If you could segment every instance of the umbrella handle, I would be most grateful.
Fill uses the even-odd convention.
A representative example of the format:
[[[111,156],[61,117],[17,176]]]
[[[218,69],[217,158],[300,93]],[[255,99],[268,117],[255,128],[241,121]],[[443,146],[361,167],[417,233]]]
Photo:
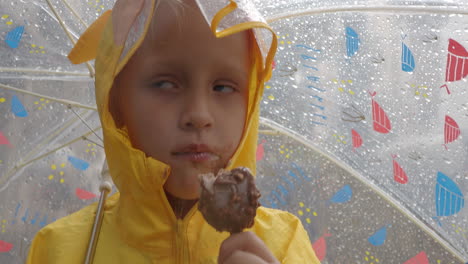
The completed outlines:
[[[84,263],[87,264],[92,264],[93,262],[97,244],[99,236],[102,223],[104,211],[103,209],[107,195],[112,189],[111,179],[108,166],[106,161],[104,161],[103,169],[101,173],[102,181],[99,188],[101,192],[96,213],[95,222],[94,220],[92,231],[88,245],[86,256]]]

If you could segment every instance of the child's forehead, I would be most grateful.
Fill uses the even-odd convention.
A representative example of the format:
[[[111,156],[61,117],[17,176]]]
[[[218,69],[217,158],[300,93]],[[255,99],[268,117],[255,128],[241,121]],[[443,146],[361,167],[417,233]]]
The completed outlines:
[[[203,25],[208,30],[209,26],[200,10],[194,1],[163,0],[156,6],[148,33],[155,35],[164,35],[164,33],[178,33],[181,35],[192,28]]]
[[[186,42],[195,43],[201,42],[207,45],[214,43],[221,45],[229,45],[230,42],[235,42],[239,45],[245,46],[249,46],[249,37],[247,31],[218,39],[212,32],[208,23],[197,5],[194,1],[187,1],[179,2],[176,0],[163,0],[156,8],[150,26],[143,42],[142,47],[147,47],[153,49],[174,45],[179,46],[185,46]]]

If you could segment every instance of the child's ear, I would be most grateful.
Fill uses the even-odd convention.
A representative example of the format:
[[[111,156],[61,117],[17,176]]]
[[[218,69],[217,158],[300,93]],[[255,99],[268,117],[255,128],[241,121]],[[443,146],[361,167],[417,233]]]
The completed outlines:
[[[116,77],[110,91],[109,96],[109,103],[108,105],[109,109],[108,109],[112,117],[117,128],[120,128],[124,126],[124,122],[122,113],[121,108],[121,97],[120,88],[118,84],[118,77]]]

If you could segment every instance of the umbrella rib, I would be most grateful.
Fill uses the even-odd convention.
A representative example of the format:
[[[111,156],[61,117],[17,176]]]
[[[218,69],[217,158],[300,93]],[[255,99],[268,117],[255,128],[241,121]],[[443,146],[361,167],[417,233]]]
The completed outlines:
[[[332,161],[338,166],[347,172],[362,183],[370,188],[374,191],[384,199],[394,206],[397,210],[404,214],[436,241],[440,243],[444,247],[461,261],[463,261],[464,257],[460,255],[454,247],[445,241],[433,230],[428,227],[419,219],[415,216],[406,208],[400,205],[394,198],[387,194],[379,187],[373,183],[368,181],[363,177],[359,175],[357,171],[345,164],[340,163],[337,158],[326,153],[322,151],[313,145],[304,137],[286,128],[285,128],[273,121],[262,117],[260,117],[260,124],[264,125],[272,129],[276,130],[282,134],[295,140],[299,142],[327,158]]]
[[[0,84],[0,88],[4,88],[5,89],[10,90],[29,95],[46,99],[52,101],[60,103],[65,105],[77,107],[85,109],[97,111],[97,108],[95,107],[90,106],[78,103],[77,102],[63,99],[59,99],[54,97],[48,96],[33,92],[24,90],[22,89],[16,88],[2,84]]]
[[[73,45],[77,44],[76,43],[72,36],[66,27],[64,22],[51,3],[50,0],[46,0],[47,3],[50,8],[59,22],[59,23],[67,36]],[[88,62],[86,62],[86,66],[88,67],[89,73],[91,77],[94,77],[95,73],[95,71],[92,65]]]
[[[81,17],[76,11],[66,0],[62,0],[62,1],[67,7],[75,16],[81,23],[85,28],[88,28],[89,26]]]
[[[16,165],[9,171],[5,175],[1,180],[0,178],[0,186],[4,185],[3,186],[3,187],[0,191],[1,192],[3,188],[7,186],[7,185],[2,183],[12,175],[12,174],[16,172],[22,168],[36,161],[56,152],[59,150],[64,148],[80,140],[82,140],[93,133],[93,131],[85,133],[81,136],[74,139],[54,149],[35,158],[18,165]],[[103,127],[97,127],[97,128],[93,130],[96,131],[102,128]]]
[[[41,147],[48,143],[53,139],[55,139],[57,135],[59,135],[62,131],[66,129],[72,125],[77,121],[77,118],[73,118],[52,133],[46,138],[41,142],[37,144],[37,146],[27,154],[26,155],[24,158],[25,159],[29,159],[29,157],[35,155],[38,149],[43,148]],[[83,113],[90,111],[85,109]]]
[[[69,107],[70,110],[82,121],[89,130],[93,132],[96,137],[103,142],[103,140],[98,134],[93,131],[93,130],[89,125],[82,117],[82,116],[75,111],[72,107]]]
[[[104,149],[104,146],[97,142],[88,138],[89,137],[83,137],[83,139],[95,144],[103,149]]]
[[[281,135],[281,133],[279,131],[275,130],[258,130],[259,135],[260,134],[269,135]]]
[[[422,6],[359,6],[355,7],[345,6],[336,6],[338,7],[324,8],[319,8],[312,10],[307,10],[299,12],[291,12],[281,13],[266,19],[267,23],[271,23],[275,22],[279,20],[310,15],[321,14],[325,13],[348,12],[380,12],[378,11],[387,12],[389,11],[404,12],[439,13],[444,14],[457,14],[468,15],[468,9],[454,8],[441,8]]]
[[[25,159],[29,159],[29,157],[35,155],[38,149],[39,149],[44,145],[48,143],[64,130],[74,124],[78,119],[79,118],[75,118],[70,120],[67,123],[50,135],[40,143],[23,158]],[[12,172],[13,173],[17,171],[17,170],[21,168],[16,165],[15,166],[12,170],[8,172],[6,178],[10,177]],[[91,141],[86,136],[82,136],[84,140],[85,139]],[[0,181],[0,186],[3,181],[1,179]],[[83,111],[87,111],[89,110],[85,110]],[[102,145],[96,144],[100,146]]]
[[[343,121],[350,122],[358,123],[359,122],[363,120],[361,119],[351,120],[349,119],[342,118]]]
[[[55,71],[43,70],[28,68],[0,68],[0,72],[6,72],[25,73],[35,73],[42,74],[59,75],[78,76],[82,76],[89,77],[89,73],[77,72],[65,72]]]

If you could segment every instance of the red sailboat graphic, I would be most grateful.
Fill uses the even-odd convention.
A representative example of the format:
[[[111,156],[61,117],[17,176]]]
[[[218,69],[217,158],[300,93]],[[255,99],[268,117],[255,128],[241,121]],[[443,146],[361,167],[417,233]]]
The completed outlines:
[[[389,119],[386,113],[374,99],[374,97],[376,94],[376,92],[371,93],[369,92],[372,98],[372,107],[373,123],[373,127],[375,131],[385,134],[390,132],[391,128],[391,124]]]
[[[448,151],[447,144],[454,141],[459,137],[460,133],[460,129],[457,123],[454,119],[447,115],[445,116],[444,135],[444,146]]]
[[[363,142],[362,138],[358,132],[353,129],[352,130],[352,137],[353,151],[355,151],[355,149],[360,147],[361,146]]]
[[[12,146],[8,140],[3,134],[0,130],[0,145],[6,145],[10,147]]]
[[[427,255],[424,251],[421,251],[420,253],[403,263],[406,264],[429,264],[429,261]]]
[[[264,143],[266,143],[265,139],[264,141],[263,139],[262,142],[257,146],[256,155],[256,161],[259,161],[263,159],[264,155]]]
[[[328,233],[326,234],[325,234],[312,244],[312,246],[319,261],[323,261],[324,258],[325,260],[326,254],[327,246],[325,238],[330,236],[332,235]]]
[[[406,173],[403,169],[395,159],[397,156],[392,154],[393,164],[394,180],[399,183],[401,184],[405,184],[408,182],[408,178]]]
[[[92,193],[80,188],[76,188],[75,193],[78,198],[83,200],[87,200],[92,199],[96,197],[96,194]]]
[[[7,241],[0,240],[0,252],[8,252],[13,248],[13,244],[6,242]]]
[[[460,80],[464,78],[468,75],[468,51],[459,43],[453,39],[449,39],[448,51],[446,69],[446,75],[445,82],[452,82]],[[440,87],[441,88],[445,87],[449,95],[450,91],[447,84],[445,84]]]

